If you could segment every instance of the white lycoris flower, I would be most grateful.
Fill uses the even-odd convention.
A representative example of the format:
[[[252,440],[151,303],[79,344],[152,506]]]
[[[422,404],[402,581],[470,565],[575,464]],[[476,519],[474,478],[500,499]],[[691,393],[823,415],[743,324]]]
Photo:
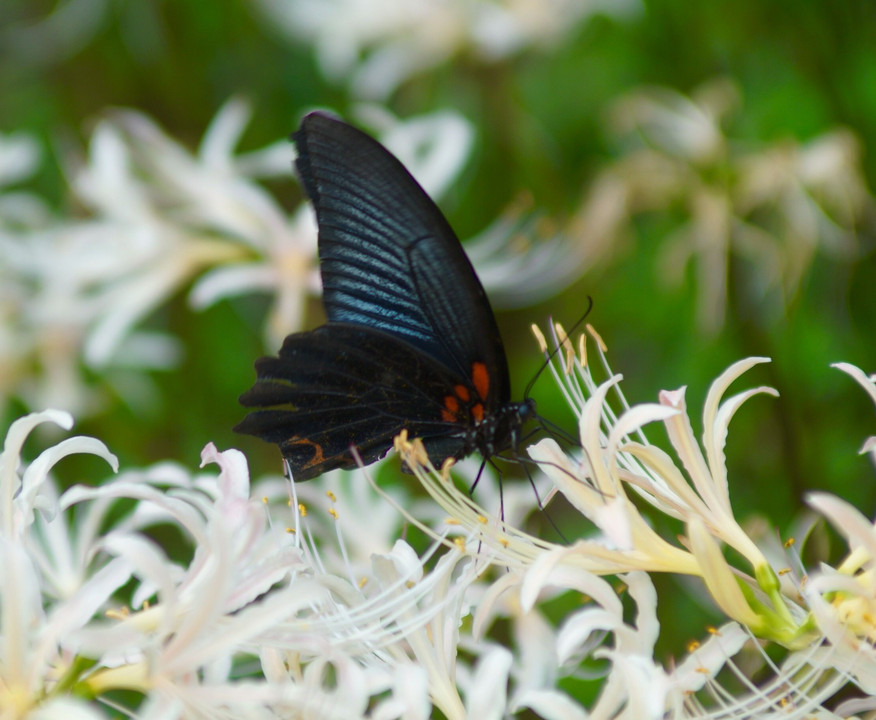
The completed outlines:
[[[311,208],[304,203],[291,217],[255,179],[280,175],[292,178],[293,146],[287,141],[238,157],[234,150],[250,116],[249,106],[234,99],[218,112],[196,154],[191,154],[144,115],[126,110],[114,113],[94,128],[87,158],[71,164],[70,183],[75,195],[92,214],[88,219],[22,223],[21,213],[5,217],[0,206],[0,342],[0,390],[4,399],[14,394],[31,407],[51,405],[90,414],[101,406],[101,399],[83,378],[82,364],[98,370],[128,370],[118,388],[121,395],[134,403],[149,396],[146,376],[132,377],[130,370],[170,368],[180,357],[179,343],[168,335],[136,330],[139,322],[187,283],[197,278],[189,297],[200,308],[228,295],[256,291],[272,292],[276,299],[267,321],[270,347],[278,346],[287,333],[302,328],[305,298],[320,292],[316,255],[316,230]],[[471,149],[471,126],[453,113],[437,113],[401,122],[383,115],[379,119],[389,142],[430,191],[439,192],[453,180]],[[32,140],[14,135],[1,139],[0,152],[10,182],[34,171],[37,155]],[[22,209],[21,193],[6,193],[13,206]]]
[[[558,43],[573,29],[597,12],[622,17],[637,13],[641,6],[636,0],[503,0],[499,1],[427,0],[261,0],[257,5],[273,29],[313,43],[323,72],[334,80],[349,80],[351,88],[358,97],[383,99],[407,79],[442,63],[461,51],[468,50],[485,61],[497,60],[530,46],[550,46]]]
[[[104,121],[93,131],[90,160],[71,172],[72,189],[93,216],[74,220],[55,217],[0,233],[4,297],[0,332],[4,398],[13,392],[30,407],[53,405],[88,413],[100,405],[100,397],[87,384],[82,372],[83,363],[92,368],[167,368],[179,358],[179,350],[172,338],[161,334],[136,331],[135,325],[204,267],[242,254],[239,248],[208,235],[204,227],[187,228],[155,201],[148,177],[119,125]],[[160,164],[162,157],[185,154],[170,142],[152,147],[151,160]],[[130,384],[119,384],[122,397]]]
[[[560,547],[538,540],[511,527],[506,518],[493,519],[466,494],[457,489],[448,476],[430,468],[419,442],[408,443],[402,436],[396,445],[426,489],[451,516],[452,525],[465,533],[455,539],[455,545],[466,550],[476,562],[506,569],[487,587],[477,586],[471,639],[459,638],[465,648],[487,649],[473,675],[460,683],[465,687],[467,717],[498,717],[528,708],[547,718],[614,717],[621,707],[629,707],[629,718],[663,718],[670,691],[675,692],[664,669],[653,658],[653,644],[659,634],[654,590],[647,575],[639,573],[622,578],[628,582],[639,613],[635,625],[625,624],[623,604],[611,584],[593,573],[583,562],[557,563]],[[557,686],[561,678],[575,675],[580,663],[589,659],[609,661],[596,705],[586,710],[579,701]],[[548,622],[537,605],[571,592],[588,600],[580,609],[568,615],[558,629]],[[488,634],[493,624],[504,617],[512,621],[512,647],[495,647]]]
[[[643,88],[620,97],[607,115],[608,130],[620,143],[622,157],[598,175],[576,221],[581,228],[594,223],[600,230],[593,253],[598,254],[628,228],[628,217],[636,213],[683,208],[689,219],[668,237],[657,271],[672,284],[682,283],[688,263],[696,262],[699,324],[712,333],[724,323],[729,262],[733,253],[750,261],[757,282],[749,284],[759,296],[774,290],[780,308],[796,292],[818,249],[846,259],[856,252],[856,228],[876,207],[861,169],[861,144],[848,129],[831,130],[803,144],[789,139],[770,144],[734,143],[721,125],[741,101],[738,87],[724,78],[706,84],[687,97],[667,88]]]
[[[51,517],[57,517],[58,509],[56,492],[48,475],[54,465],[65,456],[74,453],[91,453],[103,458],[115,468],[118,462],[102,443],[91,438],[75,437],[45,451],[27,469],[21,466],[21,449],[30,432],[41,423],[53,423],[69,430],[73,420],[67,413],[48,411],[19,419],[9,428],[0,457],[0,718],[28,718],[46,699],[46,694],[68,671],[76,653],[64,642],[72,634],[81,629],[130,575],[120,563],[109,564],[89,578],[80,577],[74,586],[51,574],[49,564],[60,564],[76,544],[68,535],[48,532]],[[66,702],[45,703],[44,717],[60,717],[67,711],[70,717],[97,717],[71,698]],[[53,602],[44,602],[43,593],[54,594]]]
[[[448,471],[431,468],[419,442],[400,437],[395,444],[428,492],[450,516],[458,533],[457,545],[478,558],[510,569],[488,589],[475,610],[474,631],[480,635],[497,615],[533,610],[546,589],[569,588],[593,598],[596,603],[566,617],[557,636],[537,630],[543,646],[555,648],[555,659],[540,666],[555,669],[584,650],[612,662],[596,708],[607,717],[765,717],[775,713],[791,718],[840,718],[824,705],[850,682],[865,695],[844,705],[849,712],[876,709],[876,658],[872,651],[876,611],[876,536],[873,524],[845,502],[824,494],[812,495],[809,503],[828,518],[849,541],[850,553],[841,564],[795,581],[781,564],[773,568],[764,553],[733,516],[724,451],[729,420],[746,400],[759,393],[776,394],[771,388],[754,388],[723,400],[729,384],[764,358],[754,358],[734,364],[714,382],[706,398],[701,443],[693,436],[681,391],[661,392],[660,403],[629,406],[618,392],[622,413],[616,414],[606,398],[609,390],[617,392],[618,376],[597,384],[584,357],[584,342],[577,358],[561,328],[557,328],[561,351],[552,368],[579,420],[580,450],[568,455],[554,440],[543,440],[528,450],[559,490],[596,528],[598,536],[568,544],[547,543],[492,517],[452,483]],[[707,643],[690,645],[690,656],[673,668],[664,668],[652,655],[659,628],[653,613],[658,599],[642,570],[701,576],[716,606],[736,621],[713,631]],[[518,703],[562,717],[585,717],[573,702],[547,684],[533,683],[514,697]],[[623,572],[641,614],[632,635],[596,576]],[[640,513],[634,499],[687,524],[687,540],[662,539]],[[641,427],[648,422],[663,422],[677,460],[645,440]],[[876,401],[876,379],[847,364],[838,366],[856,379]],[[611,649],[592,644],[599,628],[627,641]],[[746,574],[728,563],[721,545],[732,547],[749,566]],[[741,678],[753,678],[744,691],[729,689]],[[867,439],[861,452],[871,453],[876,440]],[[770,559],[783,564],[783,559],[770,551]],[[508,605],[499,612],[499,598]]]
[[[810,506],[824,516],[848,543],[849,553],[835,568],[822,565],[818,572],[812,573],[801,590],[812,609],[815,622],[832,646],[825,651],[826,660],[833,663],[838,671],[852,676],[859,688],[869,695],[869,706],[862,704],[858,709],[876,710],[876,617],[876,524],[844,500],[825,493],[811,493],[807,499]],[[834,365],[854,378],[865,390],[876,405],[876,376],[868,376],[858,368],[845,362]],[[876,444],[876,436],[871,436],[864,443],[860,452],[872,455]]]
[[[103,291],[120,295],[107,305],[116,309],[103,317],[90,337],[86,355],[99,363],[109,357],[118,343],[138,320],[170,297],[175,290],[210,267],[240,261],[256,255],[271,257],[274,267],[285,275],[293,296],[280,299],[291,323],[300,323],[302,294],[316,289],[316,275],[310,266],[315,249],[314,231],[303,214],[289,218],[279,203],[253,179],[290,169],[293,154],[288,143],[280,143],[250,155],[234,157],[235,147],[249,118],[250,108],[240,100],[232,100],[221,109],[208,129],[197,154],[193,156],[144,115],[130,111],[116,113],[97,127],[92,138],[90,162],[73,174],[72,186],[97,217],[113,225],[142,251],[132,258],[130,269],[117,275],[118,281]],[[193,302],[202,305],[238,286],[230,278],[222,282],[207,275],[202,281],[213,285],[193,289]],[[250,270],[246,277],[250,287],[259,287],[259,278]]]
[[[19,454],[29,432],[42,421],[70,426],[68,414],[51,411],[18,420],[10,429],[0,461],[0,660],[0,718],[105,717],[98,710],[108,692],[124,689],[143,699],[135,711],[142,718],[228,717],[429,718],[432,704],[461,719],[475,690],[458,690],[456,651],[461,620],[468,612],[467,592],[485,567],[453,548],[436,559],[437,543],[420,556],[406,542],[389,540],[398,521],[388,523],[385,547],[363,542],[363,530],[345,531],[343,518],[358,511],[362,492],[335,497],[326,516],[337,527],[309,523],[306,504],[289,509],[290,488],[272,480],[260,486],[270,492],[263,499],[252,494],[245,460],[239,452],[205,447],[202,462],[218,464],[219,472],[193,476],[169,462],[144,471],[127,471],[103,484],[70,488],[59,498],[48,473],[54,463],[70,452],[97,453],[115,466],[115,459],[97,439],[73,437],[46,451],[24,469]],[[176,529],[166,549],[157,540],[164,526]],[[334,540],[341,546],[336,554],[321,551]],[[73,697],[94,697],[88,706]]]
[[[778,265],[772,269],[785,294],[792,298],[819,250],[837,259],[853,258],[858,251],[857,228],[861,220],[873,209],[873,198],[867,187],[860,164],[863,153],[860,141],[849,129],[839,128],[822,134],[805,143],[782,142],[761,152],[739,157],[739,178],[736,196],[737,215],[746,218],[759,213],[776,249]],[[757,243],[763,239],[750,233],[741,237],[743,250],[757,253]]]
[[[181,288],[192,283],[189,299],[199,309],[229,296],[264,291],[274,297],[266,322],[266,346],[274,350],[288,333],[302,329],[307,298],[320,294],[315,223],[311,206],[305,201],[290,216],[257,179],[293,175],[294,146],[286,141],[240,156],[234,151],[251,113],[247,103],[233,99],[216,114],[196,154],[189,152],[144,115],[131,111],[113,112],[93,129],[87,157],[68,162],[71,188],[91,216],[85,219],[50,218],[50,222],[12,223],[6,232],[0,207],[0,280],[0,389],[4,400],[14,394],[29,407],[57,406],[87,414],[99,411],[105,399],[85,377],[82,366],[99,372],[133,406],[149,403],[151,382],[143,370],[173,368],[184,351],[178,340],[164,333],[139,330],[137,325]],[[454,182],[472,148],[472,126],[456,113],[441,112],[400,120],[373,105],[356,109],[433,197],[441,194]],[[531,222],[502,219],[474,244],[475,260],[489,290],[499,290],[499,299],[510,297],[508,277],[525,267],[528,288],[531,299],[555,292],[574,279],[587,254],[574,263],[551,262],[570,242],[560,237],[531,245],[519,239],[532,233]],[[8,150],[11,179],[33,170],[33,144],[14,136],[0,146]]]
[[[317,233],[312,208],[305,202],[288,221],[266,193],[259,191],[259,212],[253,202],[248,213],[254,219],[270,216],[275,219],[258,227],[245,228],[238,223],[225,226],[225,231],[251,247],[255,258],[229,262],[197,279],[190,298],[196,307],[204,307],[223,297],[254,291],[269,292],[276,298],[267,320],[266,345],[272,349],[278,347],[287,333],[301,329],[304,323],[304,309],[307,296],[319,295],[320,285],[317,263]],[[359,109],[361,114],[382,130],[382,139],[418,179],[429,192],[438,194],[444,190],[457,175],[469,153],[472,137],[471,127],[460,115],[447,112],[438,112],[401,121],[371,107]],[[217,209],[232,205],[239,194],[228,187],[227,193],[219,193],[209,202],[197,202],[197,213],[207,221]],[[221,123],[228,138],[208,143],[215,148],[230,148],[243,126],[242,117],[235,122]],[[283,173],[291,177],[294,152],[292,144],[286,143],[283,148],[286,159]],[[223,157],[228,154],[213,150],[210,156]],[[228,169],[231,164],[226,160],[219,164]],[[197,188],[203,183],[199,180],[190,184]],[[176,174],[165,171],[163,176]]]
[[[30,177],[38,166],[40,153],[40,149],[35,139],[24,133],[0,134],[0,188]]]

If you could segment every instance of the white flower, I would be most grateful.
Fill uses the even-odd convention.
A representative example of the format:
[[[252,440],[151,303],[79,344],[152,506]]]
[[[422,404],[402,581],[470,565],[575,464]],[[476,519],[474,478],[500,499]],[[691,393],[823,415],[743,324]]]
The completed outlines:
[[[835,569],[825,565],[791,588],[799,597],[784,596],[766,559],[733,518],[723,453],[727,422],[744,400],[765,388],[753,389],[721,402],[729,383],[761,359],[740,362],[717,379],[707,397],[701,444],[690,433],[681,393],[662,393],[662,404],[634,405],[616,417],[604,398],[618,378],[596,384],[588,369],[569,351],[555,369],[580,415],[581,455],[572,457],[545,440],[531,451],[572,504],[594,521],[601,535],[569,545],[538,540],[511,525],[526,514],[527,504],[509,487],[508,517],[492,518],[444,473],[431,469],[419,443],[400,438],[396,444],[417,477],[454,522],[423,521],[403,488],[374,497],[363,479],[338,472],[327,479],[335,490],[269,478],[252,491],[243,455],[206,446],[201,459],[219,470],[193,476],[178,465],[163,463],[144,471],[127,471],[103,484],[72,487],[59,498],[47,472],[66,453],[90,452],[116,462],[99,440],[67,439],[22,469],[19,452],[32,428],[45,421],[70,427],[70,416],[52,411],[19,420],[10,428],[0,460],[0,708],[14,707],[17,717],[100,717],[95,706],[68,698],[68,693],[101,699],[112,690],[127,689],[143,700],[128,709],[145,718],[223,717],[428,718],[436,707],[447,718],[504,717],[527,708],[545,718],[621,718],[836,717],[824,704],[850,681],[864,694],[842,707],[868,709],[876,692],[873,651],[875,524],[838,498],[817,493],[808,500],[849,541],[849,554]],[[720,608],[739,621],[709,631],[711,637],[675,664],[657,661],[659,598],[646,570],[700,575]],[[641,520],[634,499],[687,522],[685,545],[662,539]],[[664,423],[683,470],[642,436],[641,425],[656,420]],[[395,537],[400,525],[394,507],[434,540],[422,553]],[[596,683],[588,708],[561,686],[564,677]],[[730,566],[719,543],[730,544],[751,567],[751,579]],[[842,365],[875,399],[876,382],[854,367]],[[161,526],[175,529],[172,553],[157,542]],[[778,661],[766,653],[771,640],[790,647]],[[554,620],[542,607],[562,598],[563,616]],[[618,573],[625,586],[622,594],[602,575]]]
[[[406,542],[396,541],[391,549],[346,551],[344,533],[311,524],[303,502],[293,516],[294,532],[281,520],[290,513],[279,483],[262,484],[281,501],[274,505],[252,495],[245,460],[239,452],[204,448],[203,463],[217,463],[220,472],[193,476],[175,464],[163,463],[144,471],[128,471],[101,485],[72,487],[59,498],[46,474],[56,461],[70,452],[94,452],[116,463],[103,445],[92,438],[72,438],[45,452],[25,470],[20,469],[20,449],[32,427],[49,420],[69,428],[70,416],[52,411],[17,421],[11,428],[0,461],[0,659],[0,709],[15,708],[16,717],[99,717],[94,708],[64,697],[69,692],[101,699],[111,690],[126,689],[143,699],[136,712],[143,718],[222,717],[269,717],[273,714],[325,717],[427,718],[434,703],[449,717],[465,717],[458,683],[456,653],[461,618],[468,613],[467,591],[484,567],[454,550],[436,559],[437,543],[420,556]],[[162,526],[174,528],[172,553],[158,544],[154,530]],[[321,550],[334,536],[341,548],[334,556]],[[326,518],[339,525],[344,516],[327,511]]]
[[[849,553],[835,568],[823,564],[816,573],[811,574],[801,590],[813,611],[814,620],[832,646],[824,651],[837,670],[853,677],[860,688],[870,695],[876,695],[876,586],[876,523],[868,519],[846,501],[826,493],[811,493],[807,498],[808,504],[827,519],[848,544]],[[867,375],[858,368],[847,363],[838,363],[834,365],[854,378],[868,393],[872,401],[876,404],[876,378]],[[869,437],[861,448],[862,453],[872,452],[876,439]]]
[[[31,176],[39,164],[40,150],[36,141],[31,137],[23,133],[17,133],[6,135],[0,134],[0,187],[15,183]]]
[[[48,411],[18,419],[9,429],[0,458],[0,660],[0,714],[4,717],[25,717],[43,703],[46,693],[65,677],[75,654],[65,643],[66,639],[86,624],[128,577],[126,569],[118,563],[108,565],[89,578],[79,578],[72,584],[47,572],[47,565],[65,557],[76,543],[68,543],[68,535],[45,531],[58,510],[55,491],[48,475],[53,465],[70,453],[95,453],[116,468],[116,460],[101,443],[91,438],[71,438],[44,452],[24,470],[21,466],[21,449],[29,433],[41,423],[53,423],[69,429],[73,419],[65,413]],[[74,702],[48,704],[44,707],[45,717],[60,716],[49,714],[70,711],[72,717],[95,717]],[[47,592],[55,597],[52,602],[45,603],[42,595]]]
[[[722,401],[729,384],[764,358],[754,358],[734,364],[713,383],[705,402],[702,443],[693,438],[682,391],[662,392],[660,404],[628,406],[622,395],[617,396],[624,411],[617,416],[606,399],[608,390],[617,388],[618,376],[597,384],[584,360],[584,342],[578,359],[561,329],[557,328],[561,351],[554,372],[580,420],[580,453],[565,454],[553,440],[541,441],[529,450],[569,502],[597,526],[600,536],[566,545],[544,542],[488,514],[453,484],[447,467],[440,473],[430,466],[420,443],[400,437],[395,445],[428,492],[450,516],[457,533],[456,544],[478,560],[508,569],[480,594],[472,623],[476,638],[485,636],[494,620],[504,615],[515,620],[510,665],[497,663],[497,682],[518,684],[510,700],[513,710],[526,706],[549,717],[711,718],[752,717],[835,718],[876,707],[876,656],[873,652],[876,585],[876,525],[845,502],[820,492],[809,497],[809,503],[832,522],[849,543],[850,554],[835,568],[825,565],[801,580],[786,575],[783,583],[764,553],[733,517],[724,449],[729,421],[744,401],[759,393],[776,394],[770,388],[754,388]],[[654,612],[659,599],[644,571],[700,575],[717,606],[736,621],[710,631],[709,641],[691,644],[689,657],[668,669],[654,659],[654,646],[660,630]],[[590,715],[556,687],[558,678],[583,657],[603,658],[611,662]],[[660,537],[640,515],[633,499],[687,523],[687,536],[681,547]],[[593,601],[566,616],[556,632],[538,612],[538,604],[570,589]],[[637,621],[630,626],[610,584],[596,576],[623,572],[638,610]],[[653,420],[664,423],[679,463],[644,439],[640,428]],[[824,705],[850,682],[864,694],[833,712]],[[848,364],[837,365],[858,381],[876,403],[876,379]],[[732,546],[748,565],[747,574],[728,562],[721,547]],[[777,661],[770,643],[783,645]],[[875,442],[871,437],[861,451],[870,453]],[[782,565],[786,561],[771,551],[768,555]],[[523,659],[535,661],[521,672]],[[604,364],[599,337],[592,330]]]
[[[234,99],[220,110],[204,137],[199,153],[194,156],[162,132],[148,117],[131,111],[117,113],[97,127],[91,141],[91,162],[76,173],[71,181],[78,193],[102,221],[110,223],[126,242],[118,244],[131,265],[116,270],[115,283],[106,282],[104,304],[113,309],[102,317],[90,336],[86,356],[96,363],[105,362],[131,327],[179,288],[209,267],[245,259],[273,247],[287,247],[292,256],[300,256],[299,266],[309,264],[316,244],[305,224],[302,237],[301,220],[290,219],[272,196],[247,175],[273,174],[281,163],[291,168],[291,147],[281,143],[256,155],[237,158],[231,155],[250,114],[247,104]],[[204,304],[207,298],[219,296],[215,287],[193,290],[194,302]],[[283,257],[274,257],[277,268],[293,268],[296,263]],[[292,305],[290,322],[300,323],[300,307]],[[300,273],[288,284],[300,294]],[[315,274],[309,270],[311,284],[315,287]]]
[[[735,519],[731,506],[724,453],[728,422],[744,401],[757,393],[776,393],[762,386],[721,401],[729,385],[746,370],[765,359],[755,358],[735,364],[714,382],[707,397],[703,417],[704,434],[701,450],[687,417],[683,390],[661,393],[659,404],[636,405],[616,417],[606,401],[607,394],[619,384],[618,375],[597,386],[583,358],[576,358],[567,344],[559,356],[560,369],[552,368],[579,419],[581,456],[567,456],[553,439],[541,440],[528,451],[568,501],[598,529],[600,535],[564,546],[536,539],[500,520],[493,519],[451,483],[447,474],[429,471],[420,445],[400,439],[396,445],[430,494],[467,533],[465,547],[477,547],[480,556],[488,549],[494,561],[515,569],[531,567],[533,573],[549,573],[557,565],[605,575],[636,570],[690,574],[702,577],[715,602],[729,615],[747,626],[755,633],[794,647],[809,642],[804,610],[782,593],[777,572]],[[659,511],[687,523],[688,535],[684,548],[661,537],[637,509],[629,490]],[[680,465],[665,452],[646,441],[640,430],[645,424],[656,421],[664,424]],[[748,563],[748,577],[728,564],[719,542],[735,549]]]
[[[250,193],[252,204],[238,214],[242,217],[248,214],[254,219],[265,217],[265,223],[249,227],[237,222],[229,224],[214,216],[215,209],[239,204],[240,191],[230,186],[223,190],[220,185],[214,199],[208,202],[198,201],[188,215],[197,215],[247,244],[255,254],[254,258],[227,263],[199,278],[192,289],[191,300],[196,307],[204,307],[223,297],[254,291],[269,292],[276,296],[267,321],[266,346],[273,349],[280,346],[285,335],[303,328],[306,297],[319,295],[321,285],[318,273],[316,224],[310,204],[303,204],[287,221],[279,207],[264,194]],[[400,121],[372,107],[364,107],[358,111],[383,130],[382,138],[429,192],[440,193],[458,174],[471,146],[472,129],[461,117],[453,113],[441,112]],[[204,168],[204,175],[228,174],[232,164],[226,159],[220,163],[218,173],[211,168]],[[292,177],[293,147],[288,143],[285,147],[288,159],[286,173]],[[213,141],[208,145],[229,150],[234,144],[230,137],[223,142]],[[239,133],[243,123],[227,123],[216,123]],[[210,186],[199,177],[190,183],[192,187]],[[180,175],[179,171],[168,168],[161,175]],[[222,153],[214,150],[209,156],[223,157]]]
[[[781,309],[796,292],[818,249],[848,259],[856,253],[856,228],[876,206],[860,167],[861,147],[855,136],[847,129],[834,129],[802,144],[789,139],[770,144],[734,143],[721,125],[740,103],[739,89],[727,79],[717,79],[698,88],[689,98],[666,88],[640,88],[616,100],[607,116],[609,131],[621,144],[622,158],[599,173],[575,223],[584,228],[595,224],[601,231],[593,251],[596,256],[627,230],[630,214],[683,207],[688,220],[669,235],[659,262],[658,274],[672,284],[681,284],[689,263],[696,262],[699,325],[713,333],[724,323],[729,262],[732,254],[746,258],[756,275],[750,286],[761,303],[771,290],[778,298],[769,306]]]
[[[317,59],[327,77],[337,80],[349,79],[353,92],[360,97],[383,99],[408,78],[437,66],[466,48],[485,61],[501,59],[530,46],[554,45],[576,27],[598,11],[620,17],[636,13],[641,5],[633,0],[619,0],[596,2],[580,0],[513,0],[464,2],[460,0],[383,0],[379,2],[360,0],[262,0],[256,5],[273,29],[315,44]]]

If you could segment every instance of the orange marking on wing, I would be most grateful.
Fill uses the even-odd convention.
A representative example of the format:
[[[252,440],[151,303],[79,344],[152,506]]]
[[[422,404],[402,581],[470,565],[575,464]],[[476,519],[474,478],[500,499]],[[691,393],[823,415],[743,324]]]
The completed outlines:
[[[313,457],[306,463],[302,465],[302,469],[309,468],[322,463],[326,460],[323,453],[323,449],[321,445],[307,438],[299,437],[292,437],[289,442],[294,445],[305,445],[310,446],[313,450]]]
[[[456,385],[454,390],[458,398],[467,403],[470,399],[470,394],[468,388],[463,385]]]
[[[490,381],[489,374],[485,365],[479,361],[472,364],[472,378],[473,384],[482,400],[486,400],[488,394]]]
[[[456,397],[449,395],[445,397],[444,402],[445,407],[441,410],[442,419],[447,422],[458,422],[458,417],[459,403]]]
[[[480,422],[484,419],[484,407],[480,402],[471,407],[471,414],[475,421]]]

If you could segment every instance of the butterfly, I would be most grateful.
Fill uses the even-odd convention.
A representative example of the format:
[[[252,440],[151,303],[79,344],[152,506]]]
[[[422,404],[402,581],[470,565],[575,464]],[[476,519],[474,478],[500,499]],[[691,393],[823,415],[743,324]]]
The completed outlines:
[[[486,459],[509,449],[516,450],[523,424],[535,415],[535,400],[512,402],[506,355],[489,301],[460,242],[442,213],[400,161],[369,135],[329,115],[315,111],[305,116],[293,138],[298,153],[295,165],[302,184],[315,209],[318,223],[318,248],[327,323],[315,330],[287,335],[278,356],[256,360],[257,382],[239,398],[242,405],[254,409],[234,429],[278,445],[294,480],[306,480],[336,468],[356,467],[352,447],[366,465],[384,456],[401,430],[420,439],[435,466],[479,452]]]

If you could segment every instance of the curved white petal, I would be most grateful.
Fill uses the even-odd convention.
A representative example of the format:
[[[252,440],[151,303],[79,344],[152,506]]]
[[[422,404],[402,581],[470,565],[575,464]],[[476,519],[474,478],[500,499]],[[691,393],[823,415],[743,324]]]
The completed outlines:
[[[851,376],[862,387],[867,391],[874,403],[876,403],[876,382],[873,375],[869,376],[857,367],[849,363],[842,362],[833,364],[831,366],[839,369]]]
[[[588,720],[589,716],[586,710],[577,702],[561,691],[548,689],[531,689],[522,693],[517,697],[512,711],[518,711],[524,708],[528,708],[545,720]]]
[[[816,492],[806,495],[807,504],[828,519],[837,531],[847,540],[850,550],[863,548],[868,552],[872,563],[876,557],[876,529],[873,522],[869,521],[859,510],[846,501],[829,493]]]
[[[506,648],[497,646],[489,649],[479,660],[466,695],[466,717],[482,720],[501,720],[505,715],[505,709],[507,702],[507,682],[513,659],[511,652]]]

